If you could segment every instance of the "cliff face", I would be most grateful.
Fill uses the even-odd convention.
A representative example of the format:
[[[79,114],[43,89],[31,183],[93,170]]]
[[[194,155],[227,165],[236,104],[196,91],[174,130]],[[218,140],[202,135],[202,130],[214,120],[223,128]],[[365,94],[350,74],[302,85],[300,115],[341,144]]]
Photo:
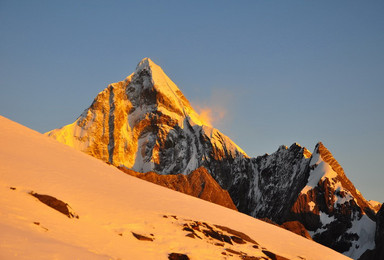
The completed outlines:
[[[84,111],[74,123],[46,133],[55,139],[122,169],[128,169],[138,172],[136,176],[179,191],[235,208],[229,201],[225,192],[217,187],[227,190],[235,205],[239,211],[258,218],[268,218],[279,224],[289,221],[300,221],[316,241],[356,259],[367,250],[375,248],[375,237],[376,219],[373,205],[368,203],[348,179],[340,165],[322,143],[318,143],[313,153],[297,144],[288,147],[282,146],[272,154],[251,158],[229,138],[216,129],[206,125],[192,107],[180,90],[156,64],[147,58],[141,61],[134,72],[123,81],[109,85],[106,89],[99,93],[90,107]],[[211,190],[219,195],[211,195]],[[164,177],[159,174],[171,176]]]
[[[377,214],[377,223],[375,237],[376,244],[375,253],[375,259],[384,259],[384,207],[382,204],[381,208]]]
[[[375,236],[375,248],[371,250],[367,250],[359,259],[360,260],[373,260],[384,259],[384,206],[382,205],[380,209],[377,213],[376,218],[377,218]]]

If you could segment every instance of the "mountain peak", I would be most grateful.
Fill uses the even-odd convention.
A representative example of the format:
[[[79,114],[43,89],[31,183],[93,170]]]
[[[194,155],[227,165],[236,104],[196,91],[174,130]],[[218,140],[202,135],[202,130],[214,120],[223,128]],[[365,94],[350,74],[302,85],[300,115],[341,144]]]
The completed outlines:
[[[205,124],[204,122],[192,107],[178,87],[166,74],[160,66],[155,63],[148,57],[142,59],[136,68],[136,70],[132,75],[128,77],[127,86],[128,92],[133,93],[138,96],[147,96],[143,103],[141,99],[140,105],[141,105],[147,102],[145,100],[153,101],[151,105],[155,105],[157,110],[164,114],[169,116],[174,119],[176,119],[180,125],[184,125],[184,121],[187,117],[192,125],[201,125]],[[153,97],[152,99],[148,99],[148,97]]]
[[[150,58],[146,57],[142,59],[139,63],[136,68],[136,71],[135,72],[137,73],[145,69],[147,69],[147,70],[154,66],[159,66],[155,64]]]
[[[313,153],[318,153],[325,162],[328,163],[335,172],[340,175],[343,176],[345,175],[343,169],[337,161],[329,150],[324,146],[322,142],[318,142],[315,148],[315,152]]]
[[[83,112],[75,122],[62,128],[46,133],[59,141],[116,166],[123,166],[140,172],[155,171],[159,173],[189,173],[205,163],[204,158],[211,156],[221,159],[247,155],[235,143],[215,129],[208,127],[173,81],[165,74],[161,67],[157,65],[149,58],[145,58],[140,61],[135,71],[123,81],[111,84],[97,96],[91,106]]]

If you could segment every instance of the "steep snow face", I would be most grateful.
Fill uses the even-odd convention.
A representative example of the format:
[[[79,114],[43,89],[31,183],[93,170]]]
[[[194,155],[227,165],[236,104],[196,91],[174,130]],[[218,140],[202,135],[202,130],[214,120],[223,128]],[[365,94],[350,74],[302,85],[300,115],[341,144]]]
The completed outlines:
[[[202,165],[203,158],[222,159],[239,156],[246,157],[246,153],[228,138],[217,130],[203,124],[206,124],[193,109],[178,87],[173,83],[160,67],[148,58],[144,58],[138,65],[135,72],[129,76],[123,81],[109,85],[106,89],[99,93],[90,107],[72,124],[51,131],[46,134],[61,142],[116,166],[124,166],[140,172],[145,172],[153,170],[160,173],[188,173]]]
[[[252,258],[275,259],[281,256],[290,259],[350,259],[330,249],[282,229],[237,212],[127,175],[113,167],[0,116],[0,259],[162,259],[166,260],[171,253],[185,254],[192,259],[227,259]],[[34,197],[30,195],[31,191],[52,196],[66,202],[79,218],[69,218],[53,208],[42,203]]]
[[[307,183],[301,191],[297,200],[292,208],[292,217],[301,221],[310,232],[314,240],[330,247],[355,259],[359,258],[367,249],[373,249],[375,246],[374,237],[376,225],[374,219],[374,213],[369,204],[355,188],[345,175],[342,168],[321,142],[316,147],[309,163],[310,172]]]

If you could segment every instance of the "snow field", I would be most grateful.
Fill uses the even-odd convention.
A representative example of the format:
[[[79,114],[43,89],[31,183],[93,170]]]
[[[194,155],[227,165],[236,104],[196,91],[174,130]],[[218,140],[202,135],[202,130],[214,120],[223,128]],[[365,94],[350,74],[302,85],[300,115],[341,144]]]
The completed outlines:
[[[167,259],[167,255],[173,252],[186,254],[192,259],[218,259],[228,257],[221,254],[223,248],[212,244],[208,241],[186,237],[181,225],[187,221],[205,221],[211,225],[216,224],[229,227],[246,234],[263,247],[279,255],[292,259],[349,259],[332,250],[282,229],[229,209],[146,182],[123,173],[115,168],[5,118],[0,116],[0,258],[13,259]],[[71,219],[42,203],[28,193],[32,191],[53,196],[69,204],[73,211],[79,215],[79,219]],[[240,251],[249,252],[253,250],[254,255],[265,255],[260,251],[245,245],[226,246]],[[140,241],[133,236],[132,231],[148,237],[153,237],[153,241]],[[233,259],[239,259],[235,254]]]

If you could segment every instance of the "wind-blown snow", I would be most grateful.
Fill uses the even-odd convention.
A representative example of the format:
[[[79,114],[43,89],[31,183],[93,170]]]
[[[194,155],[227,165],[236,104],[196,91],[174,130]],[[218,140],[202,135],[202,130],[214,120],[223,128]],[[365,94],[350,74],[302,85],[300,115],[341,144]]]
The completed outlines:
[[[330,249],[282,229],[229,209],[155,185],[127,175],[113,167],[98,160],[0,116],[0,259],[166,259],[169,253],[175,252],[187,254],[191,259],[220,259],[223,248],[207,243],[203,240],[186,237],[181,225],[183,219],[196,220],[226,226],[245,233],[264,247],[273,252],[290,259],[349,259]],[[40,202],[28,193],[32,191],[53,196],[67,203],[79,215],[79,219],[71,219]],[[261,251],[245,245],[236,245],[243,251],[262,255]],[[155,238],[153,242],[137,240],[131,232]],[[179,219],[163,218],[174,214]]]

